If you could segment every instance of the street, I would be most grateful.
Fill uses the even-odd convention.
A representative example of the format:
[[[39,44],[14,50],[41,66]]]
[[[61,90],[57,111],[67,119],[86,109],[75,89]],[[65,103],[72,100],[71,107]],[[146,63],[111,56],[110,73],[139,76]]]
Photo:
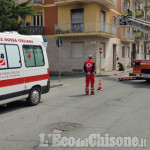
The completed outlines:
[[[34,107],[27,107],[24,101],[15,102],[7,105],[9,107],[1,107],[0,112],[0,150],[47,150],[59,150],[63,149],[67,150],[74,149],[82,149],[84,148],[72,148],[68,147],[64,148],[55,148],[51,146],[51,140],[49,139],[48,147],[39,147],[40,142],[40,138],[39,134],[45,134],[47,139],[47,135],[51,133],[58,133],[60,132],[63,136],[79,138],[87,138],[91,134],[95,133],[104,136],[105,134],[109,134],[109,136],[118,137],[135,137],[147,139],[147,147],[145,148],[140,147],[134,148],[133,147],[129,148],[119,147],[110,148],[104,147],[105,148],[88,147],[83,149],[91,150],[97,149],[106,150],[122,150],[126,149],[131,150],[135,149],[138,150],[149,150],[150,148],[150,87],[150,83],[143,81],[125,81],[119,82],[116,76],[111,75],[111,76],[96,77],[95,88],[96,90],[98,87],[99,80],[102,80],[102,85],[103,91],[96,91],[95,95],[91,95],[87,96],[84,94],[85,88],[85,81],[84,77],[63,77],[62,82],[64,85],[56,88],[52,88],[48,94],[42,96],[41,103]],[[59,123],[60,123],[65,127],[60,126],[65,130],[58,129]],[[64,126],[69,124],[68,128]]]

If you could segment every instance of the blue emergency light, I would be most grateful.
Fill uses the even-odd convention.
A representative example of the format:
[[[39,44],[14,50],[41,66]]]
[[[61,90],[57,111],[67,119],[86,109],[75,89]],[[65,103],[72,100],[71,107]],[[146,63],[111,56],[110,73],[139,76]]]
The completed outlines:
[[[48,41],[47,38],[44,38],[43,41],[46,42]]]

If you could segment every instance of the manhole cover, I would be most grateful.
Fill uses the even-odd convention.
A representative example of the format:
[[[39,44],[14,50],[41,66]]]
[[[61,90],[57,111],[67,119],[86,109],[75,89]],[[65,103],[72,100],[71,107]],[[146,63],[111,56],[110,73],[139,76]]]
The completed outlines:
[[[63,122],[59,123],[53,124],[49,127],[51,127],[51,131],[57,133],[59,133],[67,131],[71,131],[80,127],[82,125],[80,125],[76,123],[70,123]]]

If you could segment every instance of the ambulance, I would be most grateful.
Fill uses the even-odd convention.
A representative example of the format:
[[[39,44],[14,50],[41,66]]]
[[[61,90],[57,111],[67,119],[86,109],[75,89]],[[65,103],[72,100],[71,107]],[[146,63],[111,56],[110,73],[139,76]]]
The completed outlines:
[[[36,105],[40,102],[41,96],[42,94],[47,93],[48,93],[50,88],[49,73],[49,67],[47,55],[46,50],[47,46],[47,42],[44,38],[44,41],[41,35],[33,36],[29,36],[21,35],[17,33],[13,32],[3,32],[5,33],[0,33],[0,105],[6,104],[15,101],[19,100],[23,100],[25,99],[28,105],[32,106]]]

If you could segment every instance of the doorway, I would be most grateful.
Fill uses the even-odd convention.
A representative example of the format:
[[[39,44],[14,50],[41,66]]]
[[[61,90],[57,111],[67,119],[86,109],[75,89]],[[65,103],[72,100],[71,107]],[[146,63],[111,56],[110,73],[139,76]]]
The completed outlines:
[[[101,11],[101,31],[104,32],[105,32],[105,11]]]

